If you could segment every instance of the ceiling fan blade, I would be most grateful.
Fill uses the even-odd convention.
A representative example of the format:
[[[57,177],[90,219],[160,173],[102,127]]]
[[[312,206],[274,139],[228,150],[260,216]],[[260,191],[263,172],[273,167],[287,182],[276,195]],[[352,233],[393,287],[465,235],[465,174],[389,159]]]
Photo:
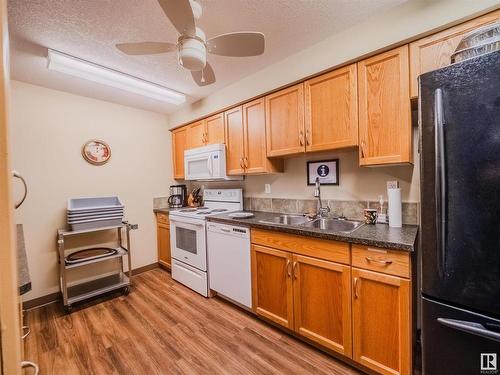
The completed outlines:
[[[128,55],[143,55],[158,54],[175,51],[177,48],[176,44],[171,43],[155,42],[139,42],[137,43],[126,43],[116,44],[116,48],[122,52]]]
[[[195,21],[192,8],[190,4],[189,0],[158,0],[158,2],[162,8],[165,14],[170,21],[181,35],[194,36],[196,35]]]
[[[207,42],[208,52],[217,55],[239,57],[254,56],[262,54],[265,48],[265,39],[264,34],[257,32],[237,32],[233,33],[229,33],[220,35],[210,39]]]
[[[211,84],[215,82],[216,81],[214,72],[210,64],[209,65],[208,61],[205,67],[202,71],[191,71],[192,76],[194,81],[200,86],[206,86]]]

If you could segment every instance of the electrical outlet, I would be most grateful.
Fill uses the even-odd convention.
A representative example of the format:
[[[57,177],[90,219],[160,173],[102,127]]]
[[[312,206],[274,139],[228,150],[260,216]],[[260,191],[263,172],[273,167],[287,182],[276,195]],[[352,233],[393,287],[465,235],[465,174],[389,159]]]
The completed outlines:
[[[395,189],[399,188],[399,183],[396,179],[395,181],[387,181],[387,189]]]
[[[265,184],[265,192],[266,194],[270,194],[271,192],[271,185],[269,184]]]

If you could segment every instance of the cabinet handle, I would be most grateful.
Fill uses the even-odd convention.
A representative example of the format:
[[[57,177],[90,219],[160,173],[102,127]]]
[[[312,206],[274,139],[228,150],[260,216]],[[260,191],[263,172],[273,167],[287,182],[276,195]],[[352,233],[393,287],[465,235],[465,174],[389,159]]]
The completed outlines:
[[[385,265],[389,265],[393,263],[393,261],[389,260],[380,260],[369,257],[364,258],[369,262],[372,262],[381,264]]]
[[[298,262],[294,262],[293,267],[293,275],[296,280],[298,276],[297,270],[298,272]]]
[[[310,144],[310,132],[308,128],[306,131],[306,145],[309,146]]]
[[[245,156],[243,160],[244,160],[244,163],[245,169],[248,169],[248,158]]]
[[[241,169],[245,169],[245,166],[243,161],[243,157],[239,159],[240,163],[240,165]]]
[[[361,155],[362,158],[365,158],[365,142],[363,139],[360,143]]]
[[[21,368],[26,368],[30,367],[34,368],[34,375],[38,375],[39,373],[39,368],[37,364],[33,362],[29,361],[22,361],[21,364]]]
[[[292,275],[291,263],[290,260],[287,260],[286,267],[287,276],[289,277],[293,276]]]
[[[355,277],[354,280],[354,295],[355,299],[359,298],[358,291],[358,281],[359,281],[358,277]]]
[[[299,133],[299,142],[300,146],[304,146],[304,134],[302,130]]]

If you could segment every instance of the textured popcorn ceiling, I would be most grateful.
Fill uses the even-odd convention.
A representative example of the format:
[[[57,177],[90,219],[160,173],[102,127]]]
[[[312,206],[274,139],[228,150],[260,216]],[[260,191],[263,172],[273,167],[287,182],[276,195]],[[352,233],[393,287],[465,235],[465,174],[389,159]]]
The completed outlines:
[[[205,31],[208,38],[222,33],[253,30],[263,32],[266,37],[266,51],[262,56],[246,58],[232,58],[209,55],[208,59],[215,71],[217,80],[215,84],[201,88],[194,83],[189,72],[176,64],[176,53],[148,56],[134,57],[124,55],[114,48],[114,43],[145,41],[177,41],[178,34],[155,0],[9,0],[8,4],[11,44],[11,73],[13,79],[73,93],[164,113],[174,112],[177,107],[47,70],[46,65],[47,48],[58,50],[168,87],[186,94],[190,103],[221,88],[328,37],[390,7],[400,4],[406,0],[201,0],[204,14],[196,24]]]

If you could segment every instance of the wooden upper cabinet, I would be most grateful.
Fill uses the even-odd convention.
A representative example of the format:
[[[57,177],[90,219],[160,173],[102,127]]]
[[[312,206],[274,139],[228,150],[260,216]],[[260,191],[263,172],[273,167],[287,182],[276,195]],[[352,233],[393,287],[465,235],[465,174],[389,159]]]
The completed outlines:
[[[412,163],[412,136],[409,87],[409,76],[408,45],[400,47],[364,60],[358,63],[359,117],[359,149],[360,165],[374,165]]]
[[[418,82],[417,77],[421,74],[450,65],[450,59],[462,38],[468,33],[479,27],[496,22],[500,19],[500,9],[483,16],[458,25],[416,41],[410,44],[410,79],[411,88],[410,90],[412,98],[418,96]]]
[[[191,124],[187,125],[187,130],[188,148],[190,149],[204,146],[206,143],[206,131],[204,119]]]
[[[305,93],[305,113],[306,151],[319,151],[358,146],[358,119],[357,88],[357,71],[356,64],[353,64],[306,81],[304,85]]]
[[[204,120],[205,122],[206,144],[216,144],[225,143],[225,136],[224,117],[224,113],[219,113]]]
[[[173,171],[174,179],[184,179],[185,176],[184,171],[184,152],[187,148],[187,139],[188,127],[182,127],[172,131],[172,145],[173,167]]]
[[[409,280],[373,272],[352,268],[353,288],[352,306],[353,312],[353,359],[359,363],[381,374],[393,375],[397,374],[406,375],[411,374],[412,365],[411,354],[411,318],[410,285]]]
[[[305,152],[304,106],[304,86],[301,82],[300,84],[293,86],[271,94],[265,97],[266,117],[267,156],[272,157],[296,154]]]
[[[352,358],[351,321],[351,279],[349,266],[293,254],[293,279],[295,332],[330,349]]]
[[[271,160],[267,158],[266,151],[266,134],[265,99],[261,98],[242,105],[243,114],[244,136],[244,159],[243,163],[245,167],[245,174],[257,174],[279,172],[283,171],[283,159],[275,159]]]
[[[224,116],[226,139],[226,171],[228,175],[236,175],[245,173],[244,166],[244,131],[242,111],[242,107],[239,106],[224,112]]]
[[[257,314],[266,318],[282,326],[292,329],[294,325],[293,318],[293,304],[292,267],[292,254],[282,251],[256,245],[252,245],[251,256],[252,254],[252,291],[253,309]]]

